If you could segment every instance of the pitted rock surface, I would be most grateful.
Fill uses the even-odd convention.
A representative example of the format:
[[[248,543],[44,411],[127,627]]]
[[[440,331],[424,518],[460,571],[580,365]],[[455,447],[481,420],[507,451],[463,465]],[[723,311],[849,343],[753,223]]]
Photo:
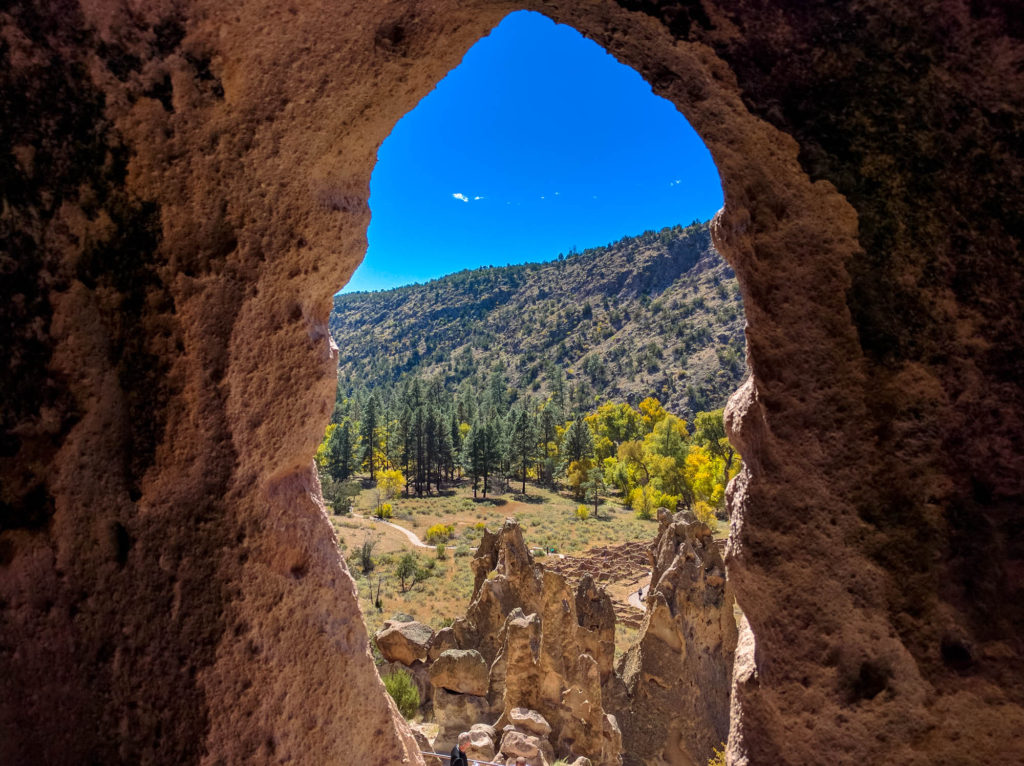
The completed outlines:
[[[382,655],[388,662],[398,662],[410,667],[415,662],[425,662],[435,632],[428,626],[416,621],[405,622],[385,621],[382,629],[375,634],[375,640]]]
[[[624,684],[625,696],[616,700],[615,711],[622,730],[624,749],[636,763],[686,763],[703,766],[729,733],[729,707],[733,657],[738,643],[734,600],[727,583],[721,544],[713,539],[710,529],[685,510],[674,515],[666,511],[659,514],[659,532],[653,546],[652,584],[648,592],[645,615],[638,641],[621,657],[616,669]]]
[[[399,120],[515,5],[485,0],[355,3],[338,0],[48,3],[20,0],[0,10],[3,170],[0,323],[6,330],[0,453],[0,750],[14,763],[145,762],[332,762],[419,763],[416,746],[376,677],[351,578],[332,538],[311,460],[333,403],[335,355],[325,327],[331,299],[365,253],[370,179],[379,145]],[[1018,6],[1005,0],[920,5],[886,0],[841,3],[597,0],[527,6],[573,26],[637,71],[684,113],[707,144],[721,175],[726,207],[712,224],[716,247],[734,267],[743,293],[751,378],[727,409],[728,428],[746,467],[730,488],[729,576],[749,624],[749,662],[736,686],[728,756],[733,764],[1024,762],[1024,544],[1019,529],[1024,498],[1023,265],[1019,257],[1024,183],[1020,145],[1022,36]]]
[[[537,727],[549,726],[549,733],[542,737],[556,755],[586,755],[597,763],[613,765],[621,762],[621,735],[613,716],[608,715],[603,702],[606,691],[618,686],[612,670],[614,654],[614,612],[609,597],[586,575],[573,591],[564,577],[537,565],[526,547],[519,524],[508,518],[497,536],[486,536],[477,553],[478,572],[490,563],[494,568],[483,580],[464,618],[457,619],[451,627],[462,647],[476,647],[489,662],[490,700],[499,728],[513,725],[517,732],[538,735]],[[525,719],[520,726],[511,719],[523,710],[533,711],[539,720]]]
[[[430,681],[432,685],[453,692],[478,696],[486,696],[489,688],[488,667],[480,653],[474,650],[451,649],[442,652],[429,668]]]

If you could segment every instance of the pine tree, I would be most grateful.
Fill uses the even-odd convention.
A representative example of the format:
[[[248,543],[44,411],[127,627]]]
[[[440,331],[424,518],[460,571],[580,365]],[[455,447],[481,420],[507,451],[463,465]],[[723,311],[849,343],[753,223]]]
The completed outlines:
[[[361,435],[363,440],[362,461],[364,465],[368,467],[371,481],[374,481],[378,430],[378,406],[376,396],[371,394],[367,401],[361,425]]]
[[[529,412],[525,409],[517,407],[511,410],[508,446],[509,462],[521,474],[522,492],[526,493],[526,478],[528,466],[533,462],[538,453],[537,429],[533,419]]]
[[[333,481],[345,481],[354,473],[353,458],[353,451],[351,421],[346,418],[333,432],[328,443],[327,460],[327,471]]]
[[[582,416],[578,417],[570,423],[562,438],[561,450],[562,464],[561,469],[563,474],[573,462],[579,462],[594,455],[594,438],[589,426],[584,420]]]
[[[477,496],[477,483],[483,472],[482,444],[483,438],[482,432],[483,428],[479,422],[475,422],[471,427],[464,440],[461,461],[465,473],[472,478],[474,500]]]

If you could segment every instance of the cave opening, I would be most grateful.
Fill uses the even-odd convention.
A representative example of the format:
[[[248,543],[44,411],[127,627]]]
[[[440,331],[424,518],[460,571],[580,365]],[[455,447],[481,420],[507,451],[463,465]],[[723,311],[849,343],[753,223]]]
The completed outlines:
[[[524,556],[559,579],[548,591],[518,591],[504,608],[524,618],[545,611],[545,600],[572,602],[574,650],[599,654],[606,708],[626,717],[638,677],[623,670],[628,657],[643,667],[644,614],[652,600],[668,610],[657,630],[674,632],[681,665],[665,689],[683,688],[696,675],[720,692],[693,731],[673,733],[693,756],[706,759],[725,740],[735,601],[725,588],[726,486],[743,465],[723,430],[723,405],[746,375],[743,308],[736,276],[712,244],[710,220],[722,205],[721,181],[707,147],[673,104],[654,95],[644,78],[574,30],[525,10],[505,17],[393,130],[381,146],[371,183],[368,254],[334,302],[329,327],[340,352],[336,403],[317,456],[321,487],[353,576],[381,675],[399,705],[413,678],[419,702],[402,713],[432,717],[437,704],[478,717],[453,724],[450,711],[437,711],[436,749],[449,748],[459,727],[502,721],[504,677],[483,681],[473,706],[466,702],[467,687],[449,688],[436,664],[445,650],[477,652],[489,667],[509,651],[465,630],[466,614],[492,579],[509,579],[496,554]],[[651,551],[660,544],[669,557],[699,555],[706,568],[685,573],[714,612],[717,667],[682,668],[682,657],[704,649],[675,602],[677,586]],[[560,713],[546,709],[559,755],[568,755]],[[666,742],[637,742],[634,727],[625,733],[627,750],[654,753]],[[566,664],[559,675],[567,690],[580,681]],[[679,539],[655,539],[660,522]],[[667,699],[650,703],[663,714],[672,707]]]

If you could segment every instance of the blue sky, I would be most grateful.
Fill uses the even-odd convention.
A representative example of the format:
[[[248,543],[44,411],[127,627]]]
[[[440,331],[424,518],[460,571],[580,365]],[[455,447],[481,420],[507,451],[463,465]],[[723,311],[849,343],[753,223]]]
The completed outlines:
[[[574,30],[533,12],[513,12],[489,35],[472,47],[458,66],[398,124],[378,152],[378,161],[371,181],[369,247],[366,258],[342,292],[383,289],[423,281],[466,268],[551,259],[575,247],[581,250],[649,229],[710,218],[723,205],[718,173],[704,144],[672,104],[654,95],[643,78]]]

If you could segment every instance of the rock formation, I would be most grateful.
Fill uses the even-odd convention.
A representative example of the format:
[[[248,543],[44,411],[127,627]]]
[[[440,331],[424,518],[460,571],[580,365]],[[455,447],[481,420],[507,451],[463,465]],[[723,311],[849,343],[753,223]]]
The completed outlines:
[[[652,578],[646,601],[647,608],[638,641],[621,658],[617,668],[625,687],[625,698],[616,701],[616,713],[622,729],[627,766],[651,766],[667,763],[683,766],[705,766],[713,748],[726,741],[729,730],[729,707],[733,660],[737,639],[733,597],[726,583],[723,556],[708,527],[684,510],[674,516],[664,509],[659,509],[659,531],[653,547]]]
[[[477,578],[474,596],[465,616],[451,625],[460,647],[476,649],[489,665],[489,705],[495,728],[503,731],[499,748],[506,756],[521,755],[551,762],[555,756],[587,756],[596,763],[612,765],[620,762],[621,736],[616,722],[603,705],[605,690],[613,682],[614,614],[610,599],[586,575],[573,593],[564,577],[535,564],[524,542],[519,525],[509,519],[497,535],[486,531],[473,563]]]
[[[375,634],[375,640],[378,648],[386,661],[397,662],[410,667],[416,661],[425,662],[434,637],[434,631],[428,626],[416,621],[402,622],[389,620],[384,622],[382,629]]]
[[[430,665],[429,676],[433,691],[432,699],[435,719],[440,728],[435,744],[448,750],[454,745],[460,732],[470,730],[473,725],[493,720],[487,696],[489,688],[488,666],[479,652],[472,650],[449,649],[442,652]]]
[[[331,299],[365,252],[369,183],[378,147],[394,126],[515,5],[487,0],[354,3],[335,0],[224,3],[18,0],[0,10],[0,90],[3,94],[0,322],[5,331],[0,461],[0,747],[9,763],[282,762],[420,763],[414,742],[376,677],[353,586],[325,515],[311,459],[333,401],[335,356],[325,329]],[[1024,336],[1020,61],[1024,55],[1019,7],[1008,0],[947,3],[594,0],[567,3],[533,0],[526,4],[596,40],[683,112],[711,149],[727,201],[712,230],[717,248],[735,269],[744,298],[751,378],[727,409],[728,428],[746,467],[730,489],[729,577],[749,625],[728,747],[731,764],[1024,762],[1024,546],[1020,529],[1024,492]]]

